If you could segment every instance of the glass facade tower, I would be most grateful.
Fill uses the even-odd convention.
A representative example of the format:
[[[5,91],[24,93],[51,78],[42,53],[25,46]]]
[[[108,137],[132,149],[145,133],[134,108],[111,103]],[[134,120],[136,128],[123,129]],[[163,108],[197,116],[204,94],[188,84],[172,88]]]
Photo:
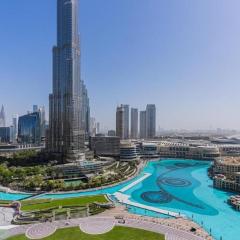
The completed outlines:
[[[134,108],[131,108],[131,138],[133,139],[137,139],[138,137],[138,109]]]
[[[40,112],[36,112],[21,116],[20,115],[18,122],[18,142],[22,144],[34,144],[39,145],[41,141],[41,119]]]
[[[6,118],[4,108],[4,106],[2,105],[0,113],[0,127],[5,127],[6,125]]]
[[[89,110],[88,99],[85,85],[82,82],[80,76],[80,44],[78,30],[78,0],[57,0],[57,45],[53,49],[53,92],[49,98],[50,104],[49,109],[49,121],[48,144],[48,148],[50,152],[61,154],[65,160],[70,161],[78,160],[84,151],[84,141],[87,124],[86,119],[88,119]]]
[[[140,114],[140,137],[141,139],[145,139],[147,135],[146,120],[146,111],[141,111]]]
[[[155,104],[148,104],[146,108],[146,124],[147,134],[147,138],[149,138],[150,139],[155,137],[156,135],[156,108]]]
[[[125,122],[124,107],[122,106],[118,107],[117,106],[116,115],[116,137],[117,135],[120,139],[124,139],[125,134],[124,136],[125,125],[124,127]]]
[[[124,111],[124,139],[129,139],[129,105],[123,104],[120,106],[123,107]]]

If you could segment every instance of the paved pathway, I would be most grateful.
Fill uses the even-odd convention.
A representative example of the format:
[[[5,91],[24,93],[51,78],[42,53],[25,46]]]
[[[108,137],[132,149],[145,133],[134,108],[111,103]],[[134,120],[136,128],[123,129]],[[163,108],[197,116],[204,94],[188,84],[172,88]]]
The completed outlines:
[[[113,217],[117,216],[122,218],[129,219],[143,220],[146,221],[153,223],[157,223],[171,230],[177,230],[185,233],[189,233],[196,236],[201,236],[201,239],[209,240],[213,240],[212,239],[206,231],[198,225],[192,221],[189,220],[185,218],[166,218],[168,219],[162,218],[156,218],[145,216],[141,216],[129,213],[125,208],[124,206],[117,206],[117,207],[106,211],[98,215],[99,216],[103,216],[108,217],[112,216]],[[195,234],[191,233],[189,229],[194,228],[197,230]],[[171,233],[170,236],[168,237],[171,237]],[[178,239],[181,240],[183,239]]]
[[[124,224],[118,223],[117,225],[130,227],[135,228],[143,229],[149,231],[155,232],[158,233],[163,234],[166,236],[166,240],[202,240],[204,239],[200,237],[187,232],[186,232],[176,229],[166,226],[164,226],[158,223],[155,223],[148,221],[133,219],[125,219],[125,223]]]
[[[57,229],[69,227],[80,227],[82,231],[83,231],[89,234],[101,234],[111,230],[114,226],[123,226],[142,229],[159,233],[166,235],[166,240],[212,240],[212,238],[198,226],[192,222],[186,219],[181,218],[177,219],[165,219],[145,217],[132,214],[128,213],[122,205],[117,207],[106,211],[96,216],[92,216],[87,218],[83,218],[66,220],[56,221],[52,223],[38,224],[18,226],[14,228],[7,230],[8,236],[12,236],[26,233],[31,236],[31,239],[41,239],[43,236],[51,234]],[[197,229],[196,235],[190,232],[191,226]]]
[[[32,239],[41,239],[49,236],[53,234],[57,229],[57,228],[54,223],[48,224],[50,223],[46,223],[42,224],[38,224],[34,225],[27,229],[26,233],[25,234],[27,238]]]
[[[178,229],[175,229],[169,226],[165,226],[159,223],[150,222],[150,221],[136,219],[124,218],[125,222],[124,224],[122,220],[116,220],[112,217],[90,217],[88,218],[74,219],[62,221],[59,221],[52,223],[37,224],[29,226],[19,226],[13,229],[8,230],[8,236],[12,236],[25,233],[28,238],[33,239],[40,239],[48,236],[54,233],[56,229],[70,227],[75,227],[80,226],[81,230],[89,234],[100,234],[113,230],[114,225],[119,226],[135,228],[142,229],[166,235],[166,240],[203,240],[205,239],[195,235]]]
[[[180,217],[178,216],[184,217],[184,215],[171,211],[164,210],[159,208],[149,206],[129,200],[130,196],[127,195],[119,192],[116,192],[114,195],[114,196],[120,203],[128,205],[151,211],[162,214],[174,217]]]
[[[82,231],[88,234],[94,234],[94,235],[107,233],[107,232],[111,231],[114,227],[116,222],[114,218],[110,218],[98,217],[100,218],[93,217],[95,218],[90,217],[82,220],[79,225],[81,230]]]
[[[4,207],[0,207],[0,226],[5,226],[10,225],[13,218],[14,210],[15,209]]]
[[[145,173],[144,176],[138,179],[130,184],[119,190],[119,192],[123,192],[122,193],[128,190],[134,186],[141,182],[150,176],[152,175],[149,173]]]

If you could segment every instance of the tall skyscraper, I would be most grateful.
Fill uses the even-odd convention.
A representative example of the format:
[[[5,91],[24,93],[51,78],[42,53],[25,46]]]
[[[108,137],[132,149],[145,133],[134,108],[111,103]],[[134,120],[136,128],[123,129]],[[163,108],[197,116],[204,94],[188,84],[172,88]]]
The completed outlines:
[[[138,137],[138,109],[134,108],[131,108],[131,138],[133,139],[137,139]]]
[[[40,113],[41,128],[41,137],[43,138],[45,137],[46,125],[45,109],[45,108],[44,106],[40,107],[38,110]]]
[[[99,134],[100,132],[100,123],[98,121],[96,124],[96,133]]]
[[[33,105],[33,112],[37,112],[39,110],[38,105]]]
[[[146,111],[140,111],[140,137],[141,139],[145,139],[147,135],[146,122]]]
[[[126,105],[122,104],[121,106],[124,110],[124,139],[129,139],[129,105]]]
[[[95,136],[96,134],[96,119],[94,117],[90,117],[90,136]]]
[[[86,111],[89,110],[89,106],[86,88],[80,77],[80,41],[78,31],[78,0],[57,0],[57,45],[53,49],[53,92],[49,97],[50,105],[49,118],[48,145],[49,151],[60,154],[66,161],[72,161],[80,159],[84,151],[84,144],[86,128],[86,115]]]
[[[155,104],[148,104],[146,110],[146,121],[147,137],[148,139],[153,138],[156,136],[156,108]]]
[[[0,127],[0,143],[10,143],[11,141],[11,128],[9,127]]]
[[[124,129],[125,129],[124,125],[125,121],[123,120],[125,120],[124,115],[124,107],[122,106],[118,107],[117,106],[116,115],[116,137],[117,135],[120,139],[124,139]]]
[[[18,132],[18,115],[16,115],[18,114],[14,115],[12,119],[13,133],[12,132],[13,136],[13,142],[17,140]]]
[[[18,126],[18,141],[23,144],[35,144],[39,145],[41,142],[41,115],[40,111],[38,111],[36,112],[27,114],[19,117]]]
[[[90,110],[89,101],[88,92],[86,86],[83,81],[82,79],[80,84],[81,88],[81,93],[80,91],[81,99],[80,104],[81,104],[80,108],[81,114],[81,124],[80,124],[85,131],[85,135],[87,139],[90,135]]]
[[[6,127],[6,119],[5,112],[3,104],[0,112],[0,127]]]

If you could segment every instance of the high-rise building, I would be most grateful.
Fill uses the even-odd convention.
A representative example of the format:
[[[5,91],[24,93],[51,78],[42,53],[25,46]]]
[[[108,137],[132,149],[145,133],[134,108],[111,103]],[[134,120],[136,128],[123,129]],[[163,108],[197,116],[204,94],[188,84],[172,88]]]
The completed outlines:
[[[37,112],[39,110],[38,105],[33,105],[33,112]]]
[[[129,105],[126,105],[122,104],[121,106],[124,110],[124,139],[129,139]]]
[[[114,130],[109,130],[108,132],[108,136],[116,136],[116,131]]]
[[[119,156],[120,152],[120,138],[115,136],[97,136],[93,137],[90,137],[90,149],[95,152],[93,153],[98,156],[115,156],[113,157]]]
[[[81,99],[80,104],[81,104],[80,108],[81,114],[81,124],[80,124],[85,131],[85,135],[87,139],[90,135],[90,110],[89,101],[88,92],[86,86],[82,80],[81,81],[81,93],[80,91]]]
[[[145,139],[147,135],[146,120],[146,111],[140,111],[140,137],[141,139]]]
[[[138,137],[138,109],[134,108],[131,108],[131,138],[133,139],[137,139]]]
[[[89,111],[89,105],[86,88],[80,77],[80,41],[78,31],[78,0],[57,0],[57,45],[53,49],[53,92],[49,97],[50,102],[48,141],[47,139],[49,151],[60,154],[65,160],[70,161],[81,159],[84,151],[84,142],[87,125],[89,126]]]
[[[46,125],[45,108],[44,106],[40,107],[38,110],[40,113],[41,129],[41,138],[45,138]]]
[[[11,141],[11,128],[9,127],[0,127],[0,143],[10,143]]]
[[[40,107],[37,106],[39,105],[33,105],[33,113],[38,112],[39,112],[40,116],[41,134],[41,138],[45,138],[46,126],[45,108],[44,106]],[[29,110],[28,114],[32,113]]]
[[[6,119],[5,112],[3,104],[0,112],[0,127],[6,127]]]
[[[96,134],[96,119],[94,117],[90,117],[90,136],[95,136]]]
[[[41,143],[41,115],[39,111],[36,112],[27,114],[19,117],[18,124],[18,139],[19,143],[24,144],[37,144],[37,145]]]
[[[146,121],[147,137],[149,139],[154,138],[156,135],[156,108],[155,104],[148,104],[146,108]]]
[[[116,114],[116,137],[117,135],[120,139],[124,139],[124,129],[125,131],[124,125],[125,121],[123,120],[125,120],[124,115],[124,109],[121,105],[120,107],[117,107]]]
[[[18,134],[18,115],[16,115],[18,114],[14,115],[12,119],[13,133],[12,132],[13,136],[13,142],[17,140]]]
[[[96,124],[96,133],[99,134],[100,132],[100,123],[98,121]]]

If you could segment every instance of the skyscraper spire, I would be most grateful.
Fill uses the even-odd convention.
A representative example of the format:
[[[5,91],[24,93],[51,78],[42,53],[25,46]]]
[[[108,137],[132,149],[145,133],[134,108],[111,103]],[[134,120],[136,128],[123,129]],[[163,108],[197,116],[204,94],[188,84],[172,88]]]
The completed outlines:
[[[2,104],[0,115],[0,127],[5,127],[6,125],[6,119],[4,107]]]
[[[82,122],[85,111],[84,105],[86,101],[83,99],[87,98],[83,94],[84,85],[80,77],[80,47],[78,29],[78,0],[57,0],[57,45],[53,49],[53,92],[49,98],[50,103],[49,122],[49,132],[48,145],[50,151],[61,154],[66,160],[77,160],[84,151],[84,137],[86,124]]]

